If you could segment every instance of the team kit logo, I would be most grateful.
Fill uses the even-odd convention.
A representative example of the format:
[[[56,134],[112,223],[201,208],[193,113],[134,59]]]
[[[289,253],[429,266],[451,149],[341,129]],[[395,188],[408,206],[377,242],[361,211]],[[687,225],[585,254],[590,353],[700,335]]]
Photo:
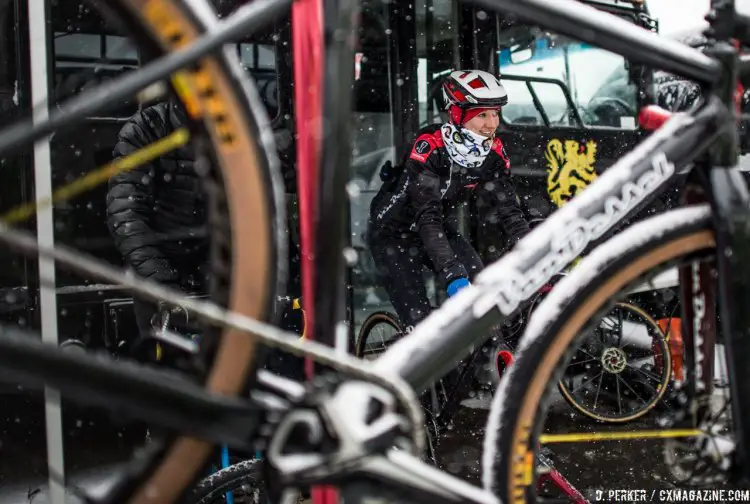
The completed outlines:
[[[428,141],[423,139],[416,142],[413,148],[411,153],[410,158],[417,160],[421,162],[425,162],[432,150],[432,145]]]
[[[572,198],[596,179],[597,175],[595,168],[597,149],[596,141],[590,140],[582,144],[575,140],[568,140],[562,141],[555,138],[548,142],[545,154],[547,165],[547,191],[552,201],[559,207]]]
[[[426,140],[422,140],[417,143],[415,147],[415,151],[420,154],[424,154],[428,152],[430,149],[430,144]]]

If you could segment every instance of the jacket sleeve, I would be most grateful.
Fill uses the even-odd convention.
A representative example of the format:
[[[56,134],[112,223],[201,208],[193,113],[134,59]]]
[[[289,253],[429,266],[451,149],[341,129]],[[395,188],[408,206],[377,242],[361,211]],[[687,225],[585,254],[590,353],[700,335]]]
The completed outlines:
[[[176,283],[179,277],[159,247],[159,243],[162,238],[150,225],[152,215],[154,211],[154,178],[157,174],[154,163],[148,163],[129,170],[123,171],[110,178],[106,198],[106,212],[108,229],[114,239],[116,247],[125,261],[138,275],[163,283]],[[146,112],[141,112],[124,125],[119,134],[113,153],[115,160],[122,158],[153,142],[152,126]],[[155,116],[154,121],[160,118]]]
[[[432,135],[426,134],[417,138],[405,166],[409,177],[408,190],[411,202],[415,211],[415,225],[424,247],[425,252],[431,261],[435,271],[447,283],[456,278],[463,277],[468,278],[468,273],[463,265],[459,263],[449,243],[444,227],[440,187],[438,146],[435,139]]]
[[[489,216],[489,220],[500,224],[510,240],[510,246],[512,246],[525,235],[529,232],[529,226],[520,205],[515,185],[513,182],[510,170],[510,161],[501,141],[495,138],[490,155],[492,165],[489,180],[483,184],[482,190],[479,195],[479,199],[489,198],[487,202],[480,202],[480,205],[490,204]]]

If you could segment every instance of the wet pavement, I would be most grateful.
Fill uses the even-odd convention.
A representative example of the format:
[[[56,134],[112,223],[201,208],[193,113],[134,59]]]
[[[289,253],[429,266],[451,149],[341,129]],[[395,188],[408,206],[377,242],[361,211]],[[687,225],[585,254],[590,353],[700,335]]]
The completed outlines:
[[[592,498],[597,489],[640,489],[673,488],[664,460],[662,441],[608,441],[583,445],[559,444],[554,446],[553,463],[587,497]],[[45,504],[49,502],[46,490],[46,446],[44,432],[43,402],[39,396],[32,400],[16,395],[0,399],[0,504],[23,503]],[[124,461],[145,440],[145,425],[116,425],[109,414],[92,410],[83,410],[68,406],[64,418],[66,451],[65,458],[66,472],[70,482],[88,491],[101,492],[118,464]],[[460,410],[453,428],[445,432],[438,448],[439,464],[444,470],[478,485],[480,481],[481,452],[484,427],[488,413],[489,397],[476,397]],[[586,429],[609,430],[653,427],[653,417],[623,426],[597,426],[559,399],[551,408],[547,424],[553,426],[555,432],[579,432]]]
[[[33,502],[39,504],[46,502],[47,464],[47,450],[44,417],[44,402],[40,393],[0,396],[0,504]],[[145,438],[145,425],[117,423],[109,413],[93,409],[83,409],[64,402],[63,407],[63,423],[65,451],[65,468],[68,484],[79,485],[88,490],[99,488],[108,475],[112,473],[111,466],[124,461]]]
[[[671,474],[665,461],[665,443],[660,440],[617,440],[579,443],[557,443],[551,446],[550,459],[558,471],[592,503],[598,490],[628,489],[639,490],[646,489],[650,490],[684,488],[692,488],[679,485]],[[439,447],[440,463],[441,468],[476,484],[481,484],[481,451],[490,398],[473,399],[473,408],[462,408],[456,420],[455,426],[443,436]],[[621,425],[598,423],[577,412],[557,393],[550,407],[545,424],[545,432],[561,434],[588,432],[638,431],[658,429],[656,422],[663,410],[659,406],[640,419]],[[721,482],[709,484],[706,488],[717,489],[747,488]],[[558,491],[548,489],[550,497],[562,497]],[[713,402],[724,404],[718,390]]]

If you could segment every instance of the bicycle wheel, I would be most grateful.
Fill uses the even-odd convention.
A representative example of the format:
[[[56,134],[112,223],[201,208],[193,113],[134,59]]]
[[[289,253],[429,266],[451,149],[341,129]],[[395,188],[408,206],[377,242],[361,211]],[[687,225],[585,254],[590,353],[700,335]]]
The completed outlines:
[[[606,315],[607,323],[597,328],[597,333],[580,346],[558,385],[564,399],[578,411],[588,417],[601,422],[623,423],[635,420],[646,414],[656,406],[666,390],[671,378],[671,358],[666,338],[655,320],[639,307],[628,303],[617,303]]]
[[[483,483],[505,502],[520,503],[537,502],[538,460],[546,460],[540,452],[549,448],[545,443],[555,436],[545,431],[545,419],[554,412],[555,391],[557,384],[580,344],[586,337],[586,327],[610,310],[616,300],[634,287],[677,265],[714,259],[716,253],[709,206],[696,206],[670,212],[634,225],[597,248],[563,279],[550,293],[530,323],[518,349],[516,362],[511,366],[494,399],[487,424],[483,458]],[[578,478],[603,478],[593,467],[584,468],[586,457],[571,462],[567,456],[567,464],[562,470],[576,473]],[[590,431],[575,435],[583,441],[597,439],[590,429],[581,429]],[[640,474],[630,469],[636,488],[645,486],[639,480]],[[644,460],[637,463],[649,470]],[[632,453],[626,452],[624,457],[632,457]]]
[[[403,329],[399,320],[393,315],[384,311],[378,311],[369,315],[364,322],[359,332],[355,345],[355,356],[360,358],[373,359],[386,350],[388,344],[395,342],[398,337],[403,334]]]
[[[672,368],[671,358],[667,338],[655,320],[642,309],[630,303],[616,303],[604,319],[607,323],[597,328],[597,332],[585,341],[573,357],[559,384],[559,390],[566,402],[583,415],[600,422],[613,423],[624,423],[638,419],[653,409],[670,383]],[[531,319],[533,312],[546,297],[546,293],[537,296],[526,311],[527,320]],[[618,385],[624,377],[628,378],[632,387],[622,390]],[[638,368],[625,367],[634,362],[638,363]],[[627,408],[623,411],[623,397]]]
[[[270,319],[274,300],[284,279],[283,270],[276,269],[278,264],[286,264],[283,228],[285,222],[277,175],[278,163],[269,133],[270,127],[263,106],[240,64],[236,53],[227,47],[197,61],[195,65],[174,76],[170,85],[175,99],[186,112],[188,129],[196,161],[209,168],[205,178],[209,200],[209,241],[211,245],[212,300],[231,311],[262,320]],[[199,38],[219,21],[205,2],[170,0],[108,0],[91,4],[107,18],[121,26],[148,59],[157,59]],[[211,452],[211,443],[185,437],[172,437],[149,463],[139,462],[140,471],[130,474],[127,488],[121,487],[116,502],[165,503],[177,501],[197,478]],[[206,368],[205,388],[218,395],[237,395],[246,391],[255,372],[256,346],[253,336],[234,330],[216,330]],[[139,164],[134,153],[132,162]]]
[[[232,491],[234,502],[240,504],[264,504],[266,500],[262,482],[261,461],[256,459],[243,461],[220,470],[201,480],[191,493],[187,502],[191,504],[209,504],[227,502],[226,493]]]

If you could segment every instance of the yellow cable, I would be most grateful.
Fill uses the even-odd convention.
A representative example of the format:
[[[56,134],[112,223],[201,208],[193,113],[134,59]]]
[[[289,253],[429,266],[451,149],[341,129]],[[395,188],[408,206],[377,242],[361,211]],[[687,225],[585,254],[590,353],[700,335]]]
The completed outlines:
[[[144,164],[188,143],[190,139],[190,132],[185,128],[180,128],[171,134],[124,157],[111,162],[102,167],[84,175],[54,191],[52,197],[21,205],[0,216],[0,221],[6,224],[14,224],[28,219],[41,209],[69,199],[95,186],[105,182],[115,174],[133,169]]]
[[[701,435],[704,432],[699,429],[676,429],[672,430],[650,431],[610,432],[588,433],[554,434],[544,434],[540,436],[540,443],[545,444],[571,442],[612,440],[643,439],[675,438],[680,437],[693,437]]]

